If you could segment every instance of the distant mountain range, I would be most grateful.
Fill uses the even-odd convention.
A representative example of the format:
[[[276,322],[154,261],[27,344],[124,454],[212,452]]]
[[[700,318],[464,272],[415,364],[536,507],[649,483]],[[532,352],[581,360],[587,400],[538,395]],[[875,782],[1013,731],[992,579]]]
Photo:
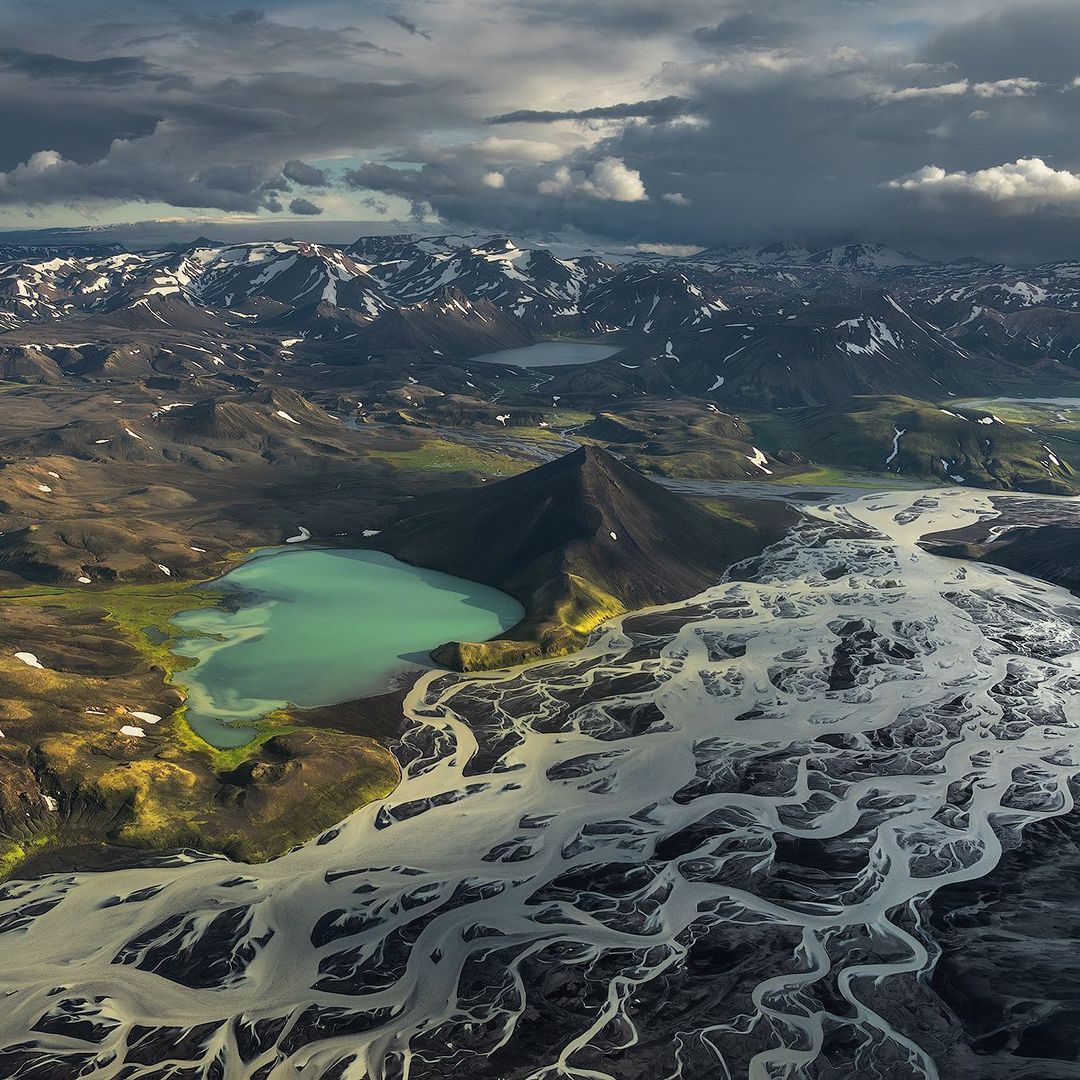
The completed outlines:
[[[856,244],[813,251],[794,245],[709,250],[674,258],[647,253],[617,262],[591,254],[564,258],[543,247],[521,247],[509,238],[415,237],[367,236],[346,247],[285,241],[223,245],[202,239],[180,249],[139,253],[109,249],[0,248],[0,331],[63,323],[154,330],[280,329],[306,337],[356,341],[370,350],[417,349],[465,355],[552,335],[629,333],[645,340],[673,334],[710,334],[699,343],[684,336],[674,354],[701,361],[703,385],[692,385],[684,373],[673,382],[681,391],[702,392],[722,377],[731,395],[749,361],[758,370],[766,359],[786,362],[791,349],[859,370],[883,361],[945,368],[940,381],[951,390],[949,364],[970,359],[1024,365],[1072,362],[1080,347],[1080,261],[1022,269],[967,260],[943,265],[876,245]],[[836,381],[857,390],[870,380],[852,372]],[[885,390],[909,393],[911,380],[899,379]],[[713,368],[728,364],[736,351],[741,358],[729,375]]]
[[[872,243],[813,249],[789,244],[705,251],[679,256],[642,252],[630,257],[520,244],[508,236],[364,236],[346,246],[283,240],[223,244],[204,237],[181,247],[138,252],[101,247],[9,249],[0,263],[0,380],[25,384],[141,387],[140,393],[182,392],[191,402],[290,387],[336,412],[360,411],[363,420],[415,427],[536,426],[557,405],[619,434],[625,453],[646,468],[691,467],[711,477],[774,474],[775,464],[761,465],[751,431],[772,431],[763,448],[837,465],[844,456],[837,431],[870,429],[870,464],[927,476],[1059,490],[1074,485],[1070,434],[1023,429],[984,432],[977,444],[955,434],[949,399],[1026,394],[1070,395],[1080,380],[1080,260],[1019,269],[967,259],[942,265]],[[487,354],[551,339],[583,339],[612,346],[612,355],[597,362],[536,371],[476,360]],[[910,438],[890,457],[898,421],[854,399],[865,397],[934,407],[917,412],[926,439]],[[809,440],[804,422],[764,428],[761,413],[827,407],[829,441]],[[712,420],[723,436],[688,438]],[[1049,437],[1069,442],[1058,453],[1045,449]],[[685,404],[698,413],[684,428]]]

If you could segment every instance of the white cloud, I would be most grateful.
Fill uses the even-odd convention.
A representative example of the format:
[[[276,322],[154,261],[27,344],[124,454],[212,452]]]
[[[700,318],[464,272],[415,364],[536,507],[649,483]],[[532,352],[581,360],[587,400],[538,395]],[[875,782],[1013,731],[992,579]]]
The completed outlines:
[[[966,79],[950,83],[927,87],[908,87],[880,92],[879,98],[884,101],[901,101],[927,98],[961,96],[967,93],[969,89],[969,84]]]
[[[540,194],[557,196],[562,195],[581,194],[604,201],[629,202],[645,201],[649,198],[639,171],[629,168],[620,158],[606,157],[597,162],[588,175],[560,166],[551,177],[540,182],[537,189]]]
[[[630,168],[620,159],[613,157],[607,157],[597,162],[583,190],[597,198],[623,202],[645,201],[648,196],[639,171]]]
[[[736,86],[744,91],[748,86],[775,82],[777,78],[801,69],[809,70],[815,62],[828,68],[847,67],[850,63],[849,58],[833,55],[816,61],[808,56],[783,49],[735,49],[718,58],[706,60],[686,60],[665,62],[653,81],[671,88],[674,92],[691,93],[706,83],[716,86]]]
[[[1007,163],[971,172],[961,170],[950,172],[938,166],[928,165],[912,174],[889,181],[887,186],[894,189],[914,191],[929,195],[966,195],[979,197],[995,203],[1009,204],[1018,209],[1074,205],[1080,208],[1080,174],[1052,168],[1042,158],[1023,158],[1011,163]]]
[[[705,249],[698,245],[686,245],[667,243],[660,243],[642,242],[633,247],[633,251],[649,252],[661,255],[679,257],[690,256],[698,253]]]
[[[679,206],[685,206],[690,204],[690,200],[681,192],[670,192],[662,195],[663,201]]]
[[[29,173],[39,173],[58,166],[63,162],[62,154],[55,150],[43,150],[33,154],[26,163],[25,167]]]
[[[510,162],[544,162],[558,158],[567,151],[553,142],[493,136],[489,136],[469,145],[467,149],[474,151],[481,159],[490,164],[500,164]]]
[[[28,184],[32,185],[36,182],[40,182],[48,173],[53,172],[55,176],[58,172],[71,164],[65,160],[60,153],[54,150],[43,150],[33,153],[26,162],[21,162],[8,172],[0,172],[0,191],[24,187]]]
[[[993,81],[971,83],[965,79],[933,86],[914,86],[880,91],[877,95],[878,99],[885,102],[890,102],[963,96],[972,93],[979,97],[988,98],[1022,97],[1031,95],[1043,87],[1041,82],[1025,77],[1012,77]]]
[[[568,166],[560,166],[550,178],[543,180],[537,185],[537,189],[540,194],[551,195],[559,195],[568,193],[574,190],[575,183]]]
[[[501,172],[495,171],[489,171],[483,175],[481,182],[485,186],[495,189],[500,189],[504,187],[506,182],[505,177]]]
[[[975,83],[972,88],[976,95],[987,98],[1002,97],[1017,97],[1028,96],[1042,87],[1041,82],[1025,77],[1013,77],[990,82]]]

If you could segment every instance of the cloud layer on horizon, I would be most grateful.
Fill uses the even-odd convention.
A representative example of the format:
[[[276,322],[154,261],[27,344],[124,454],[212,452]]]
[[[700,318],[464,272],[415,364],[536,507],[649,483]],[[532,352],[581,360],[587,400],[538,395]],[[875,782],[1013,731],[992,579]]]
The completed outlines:
[[[113,0],[76,0],[11,11],[0,57],[0,101],[7,117],[0,152],[0,223],[7,228],[134,219],[171,211],[233,215],[416,219],[435,226],[518,232],[580,231],[622,242],[705,245],[795,239],[816,243],[868,238],[938,254],[970,252],[1020,258],[1072,254],[1080,241],[1080,150],[1073,135],[1080,115],[1080,6],[1068,0],[956,0],[948,6],[921,0],[678,0],[661,6],[639,0],[584,5],[567,0],[455,0],[357,4],[331,0],[303,9],[279,1],[228,11],[200,0],[179,8]]]

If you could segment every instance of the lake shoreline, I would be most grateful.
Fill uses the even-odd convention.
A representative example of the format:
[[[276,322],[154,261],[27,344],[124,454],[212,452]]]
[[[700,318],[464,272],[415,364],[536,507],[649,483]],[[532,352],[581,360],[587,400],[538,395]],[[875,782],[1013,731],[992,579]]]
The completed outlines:
[[[601,344],[593,340],[556,339],[538,342],[531,345],[498,350],[470,357],[466,362],[502,365],[527,369],[542,369],[589,365],[609,358],[623,351],[624,345]]]
[[[486,639],[505,632],[524,618],[525,608],[516,598],[491,586],[405,563],[382,551],[357,547],[273,548],[244,562],[210,584],[228,597],[225,604],[178,613],[170,622],[182,635],[171,651],[190,662],[180,682],[186,694],[186,720],[195,734],[218,748],[235,749],[256,737],[258,723],[277,711],[328,706],[385,693],[409,669],[433,666],[427,655],[445,641],[462,637]]]

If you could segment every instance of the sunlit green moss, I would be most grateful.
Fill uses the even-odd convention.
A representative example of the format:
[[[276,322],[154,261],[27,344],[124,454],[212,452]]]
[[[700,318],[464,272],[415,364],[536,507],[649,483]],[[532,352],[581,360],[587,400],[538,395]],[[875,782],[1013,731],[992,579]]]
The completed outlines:
[[[55,840],[55,836],[49,831],[24,840],[9,840],[0,838],[0,880],[4,879],[29,858],[45,849]]]
[[[396,468],[406,471],[420,472],[427,471],[469,472],[493,476],[509,476],[526,470],[529,466],[528,462],[479,447],[438,438],[427,441],[417,448],[406,450],[368,450],[369,456],[384,460]]]
[[[894,469],[902,470],[900,482],[919,479],[948,484],[953,476],[962,476],[965,483],[989,488],[1035,490],[1067,494],[1078,485],[1072,466],[1080,457],[1074,443],[1062,441],[1051,444],[1062,465],[1048,468],[1045,444],[1056,434],[1050,429],[1008,421],[995,402],[973,408],[951,400],[940,406],[899,396],[879,398],[863,396],[835,406],[811,406],[776,410],[749,418],[761,446],[767,450],[787,449],[828,467],[878,477],[885,473],[898,431],[903,432]],[[985,425],[977,422],[991,413],[1005,422]],[[828,482],[808,479],[805,473],[795,478],[801,482]]]
[[[186,717],[186,707],[180,707],[173,716],[172,722],[177,740],[188,750],[203,757],[216,773],[229,772],[254,756],[265,743],[276,736],[299,729],[285,710],[276,710],[252,725],[257,734],[248,742],[235,747],[219,748],[203,739],[189,724]]]
[[[0,591],[0,604],[9,603],[40,607],[59,607],[71,610],[105,610],[109,621],[117,625],[129,641],[149,662],[171,674],[190,666],[193,661],[174,655],[171,650],[179,636],[179,630],[170,622],[177,614],[199,608],[215,606],[220,600],[222,593],[203,588],[194,589],[186,581],[149,585],[126,584],[97,589],[82,587],[40,585]],[[155,632],[156,642],[144,633],[147,628]]]

